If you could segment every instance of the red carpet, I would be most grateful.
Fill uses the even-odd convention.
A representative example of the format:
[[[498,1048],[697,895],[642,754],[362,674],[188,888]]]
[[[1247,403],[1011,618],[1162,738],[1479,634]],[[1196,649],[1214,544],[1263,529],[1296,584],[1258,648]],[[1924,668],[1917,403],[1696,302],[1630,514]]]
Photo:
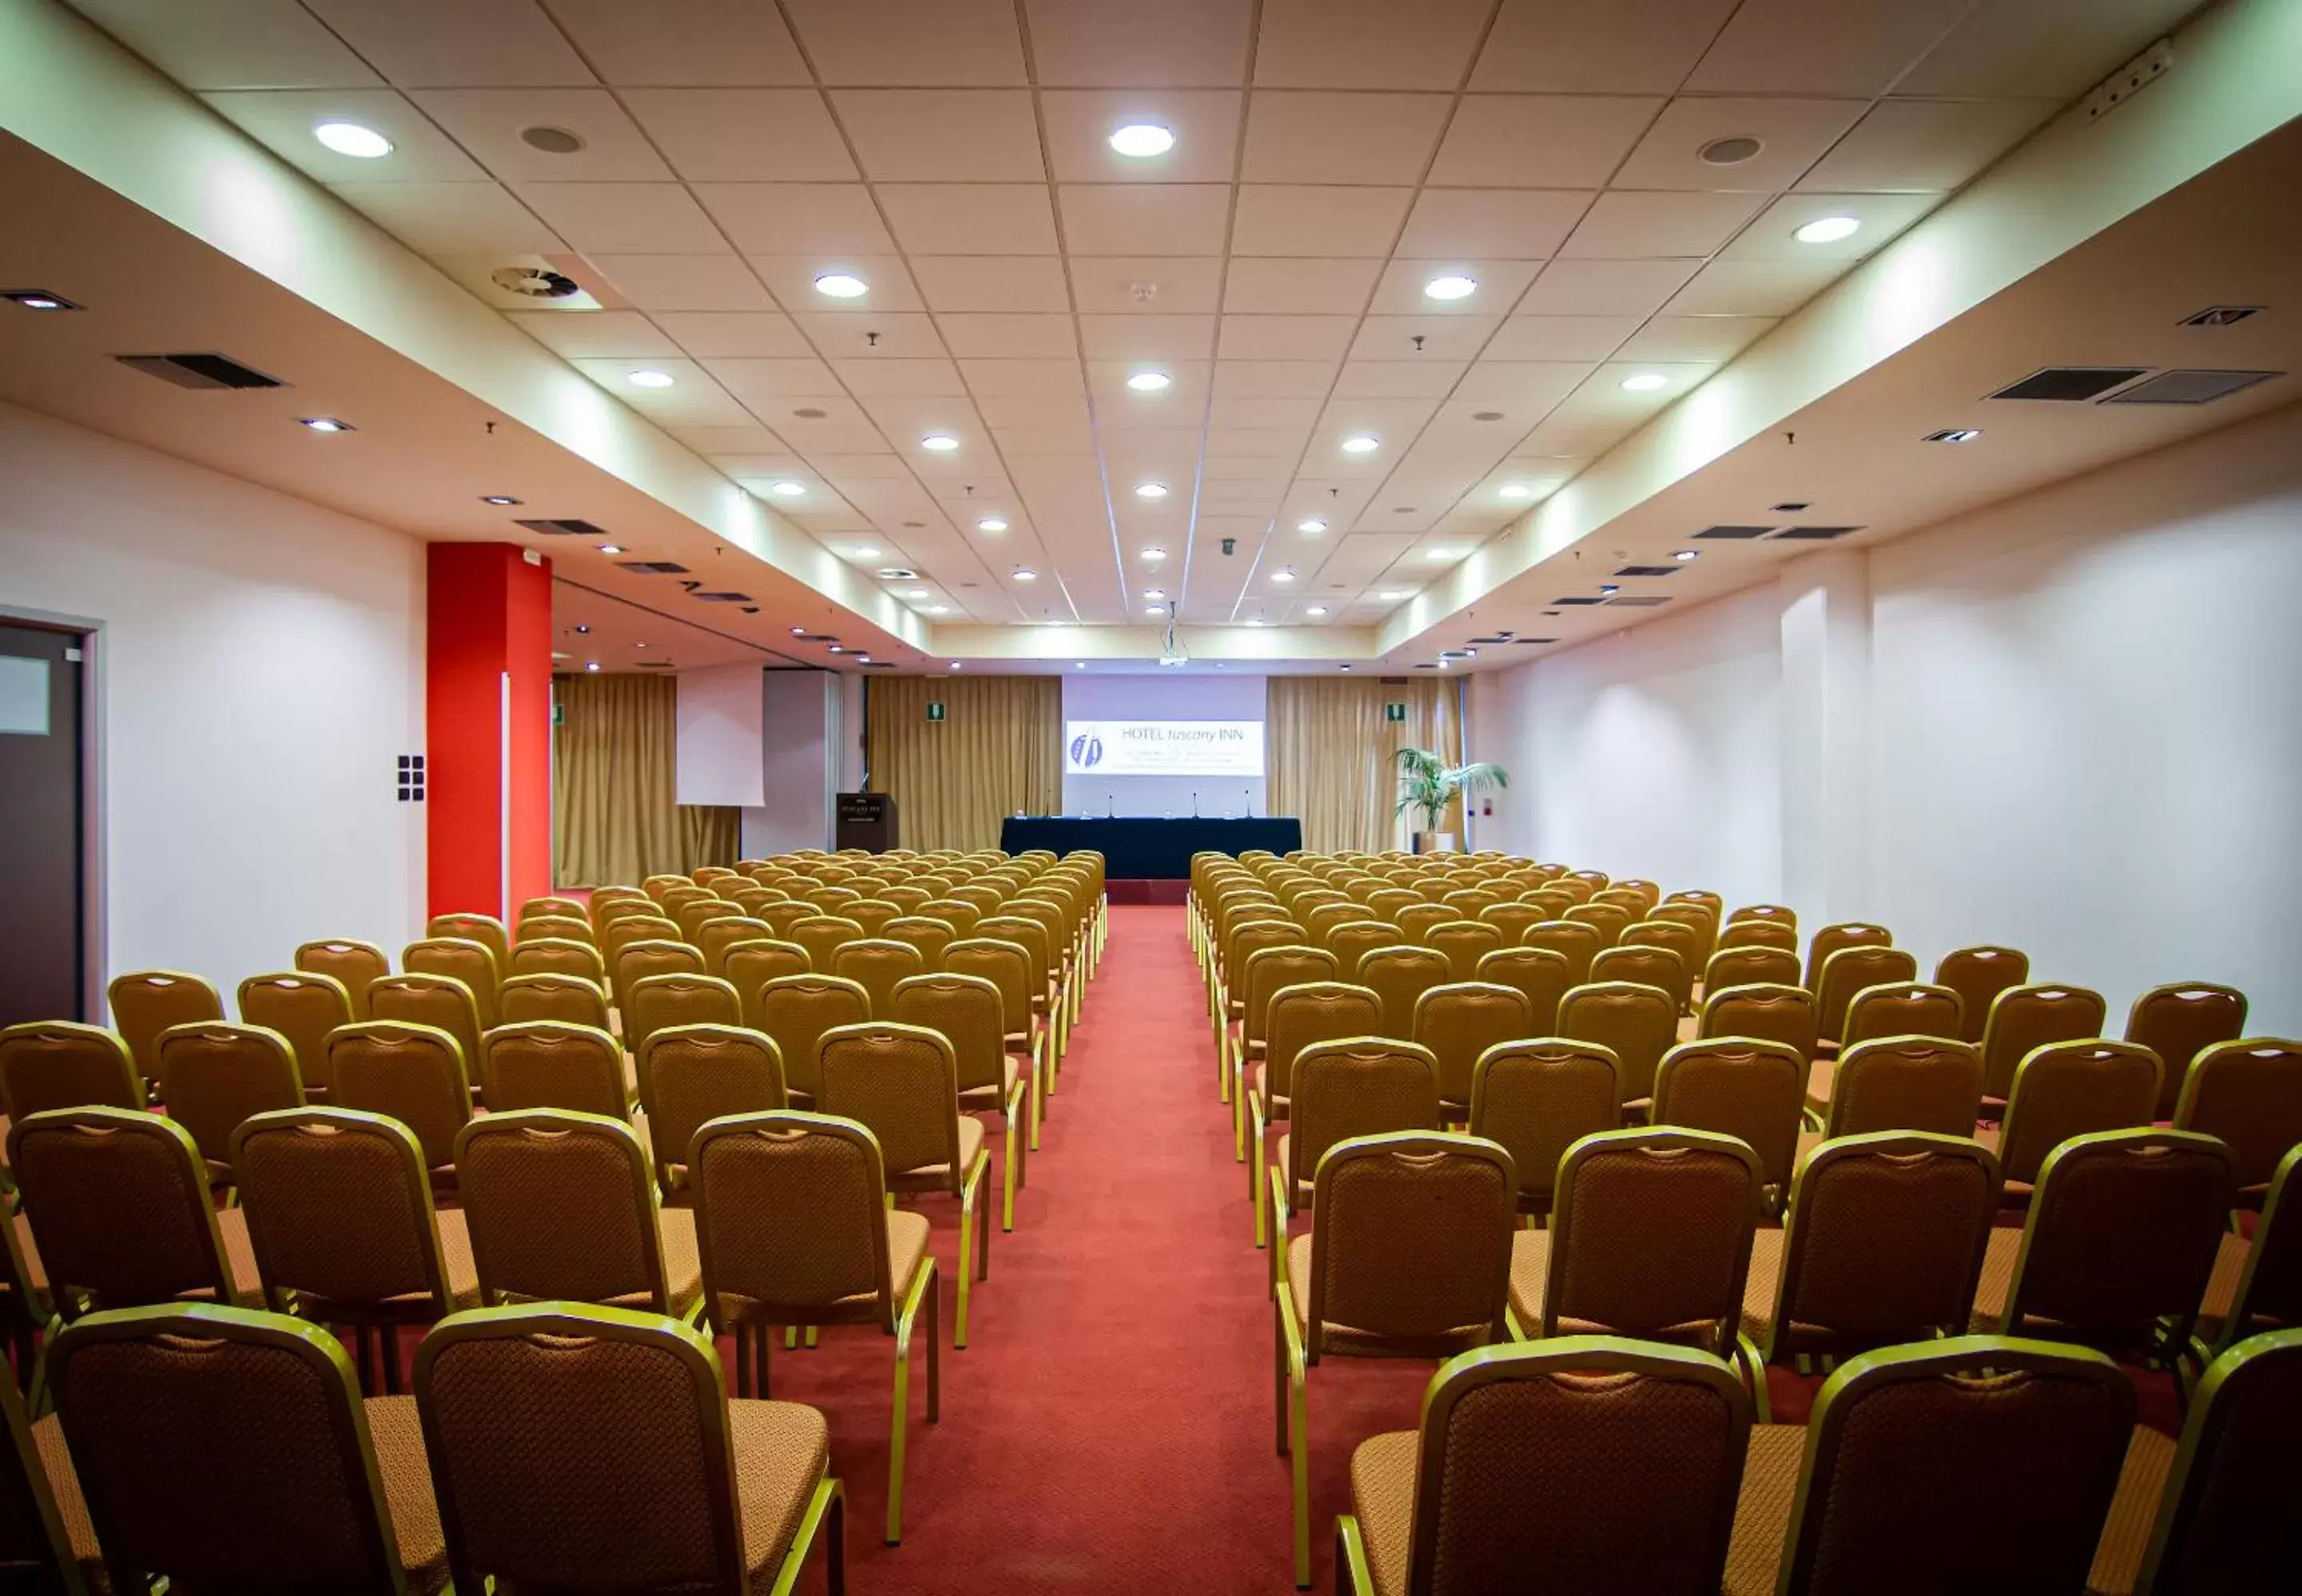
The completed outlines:
[[[1021,1592],[1281,1592],[1292,1589],[1287,1468],[1273,1445],[1271,1314],[1241,1168],[1231,1156],[1227,1111],[1218,1106],[1202,989],[1179,908],[1114,907],[1110,938],[1012,1232],[995,1238],[990,1278],[977,1288],[969,1349],[944,1348],[943,1423],[922,1419],[923,1373],[915,1365],[903,1545],[881,1545],[893,1343],[874,1331],[829,1330],[818,1350],[775,1353],[775,1396],[819,1406],[832,1425],[834,1467],[848,1488],[853,1586],[871,1593]],[[1317,1585],[1326,1591],[1333,1515],[1347,1507],[1348,1449],[1377,1429],[1412,1427],[1432,1365],[1330,1361],[1313,1372],[1310,1390]],[[921,1199],[935,1224],[946,1339],[955,1306],[956,1203]]]

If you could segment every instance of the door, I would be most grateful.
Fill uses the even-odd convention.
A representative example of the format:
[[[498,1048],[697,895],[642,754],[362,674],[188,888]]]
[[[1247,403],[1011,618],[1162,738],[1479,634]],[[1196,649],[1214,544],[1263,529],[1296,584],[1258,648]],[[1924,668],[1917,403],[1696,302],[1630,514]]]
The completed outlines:
[[[81,634],[0,621],[0,880],[8,884],[9,912],[0,916],[0,1026],[29,1021],[84,1018],[84,793]]]

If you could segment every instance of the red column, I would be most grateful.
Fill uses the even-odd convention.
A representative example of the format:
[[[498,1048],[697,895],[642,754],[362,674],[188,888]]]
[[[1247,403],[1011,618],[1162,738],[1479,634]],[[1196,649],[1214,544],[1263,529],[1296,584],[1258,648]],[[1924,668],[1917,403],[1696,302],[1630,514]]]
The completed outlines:
[[[433,914],[478,911],[510,918],[522,900],[550,891],[550,777],[551,585],[549,562],[528,563],[527,551],[509,544],[435,542],[427,547],[427,731],[429,911]]]

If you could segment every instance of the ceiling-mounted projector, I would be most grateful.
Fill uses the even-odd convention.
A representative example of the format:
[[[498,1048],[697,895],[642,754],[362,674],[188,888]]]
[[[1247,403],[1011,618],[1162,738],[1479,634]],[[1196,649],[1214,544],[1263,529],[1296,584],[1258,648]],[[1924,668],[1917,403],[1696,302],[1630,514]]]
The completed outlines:
[[[1189,664],[1189,655],[1178,640],[1176,629],[1176,604],[1172,600],[1167,603],[1168,618],[1158,663],[1163,668],[1178,668]]]

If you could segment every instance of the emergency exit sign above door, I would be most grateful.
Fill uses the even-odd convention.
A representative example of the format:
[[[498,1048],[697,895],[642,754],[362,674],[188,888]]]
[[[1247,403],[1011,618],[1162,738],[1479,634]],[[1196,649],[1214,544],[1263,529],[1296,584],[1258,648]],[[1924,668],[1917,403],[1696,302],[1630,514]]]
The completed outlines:
[[[1404,723],[1407,718],[1407,705],[1404,702],[1394,701],[1386,703],[1384,707],[1386,723]]]
[[[945,703],[939,701],[928,701],[926,705],[926,719],[930,722],[943,722],[946,718]]]

